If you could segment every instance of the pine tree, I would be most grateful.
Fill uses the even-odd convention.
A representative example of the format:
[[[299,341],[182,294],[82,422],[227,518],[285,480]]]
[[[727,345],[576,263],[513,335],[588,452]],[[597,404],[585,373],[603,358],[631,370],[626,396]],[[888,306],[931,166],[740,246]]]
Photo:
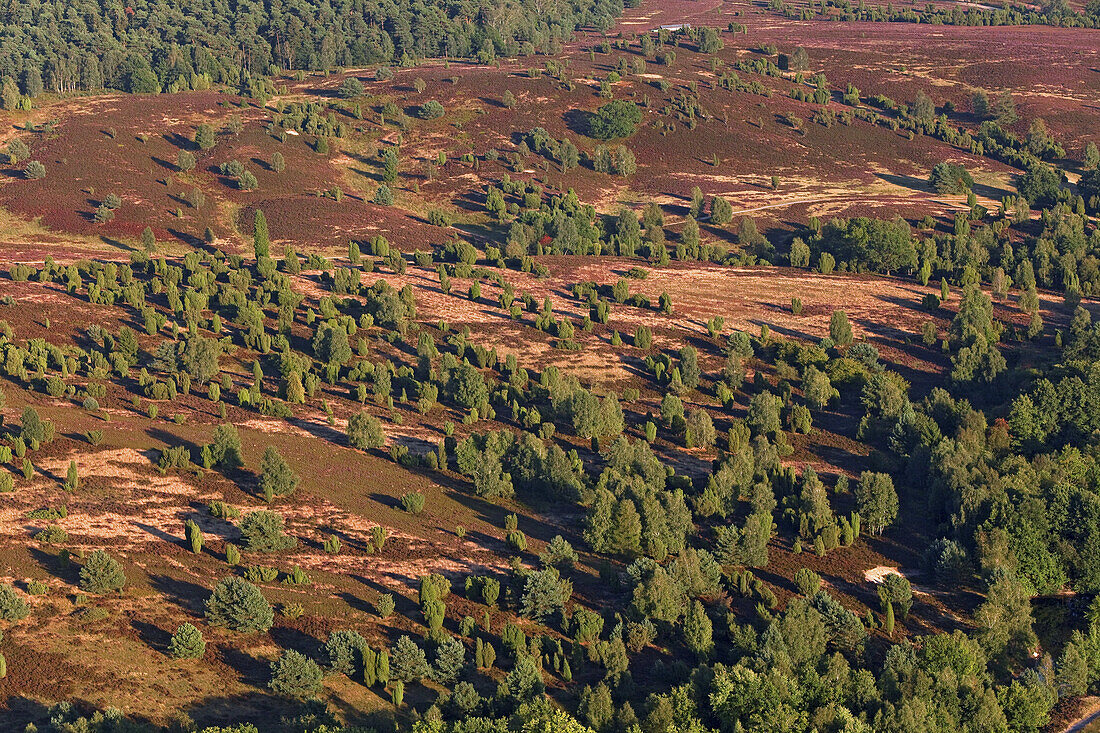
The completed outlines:
[[[453,637],[449,637],[439,645],[436,654],[436,659],[430,671],[430,678],[443,686],[450,686],[459,678],[465,666],[465,649],[460,641]]]
[[[405,682],[417,681],[428,675],[429,668],[424,651],[409,636],[401,636],[395,645],[390,663],[393,679]]]
[[[102,594],[107,592],[120,590],[125,586],[126,577],[119,563],[102,550],[97,550],[91,554],[80,572],[80,587],[87,592]]]
[[[886,606],[885,613],[884,630],[887,635],[892,637],[895,623],[895,617],[892,603],[887,603]]]
[[[194,141],[201,150],[208,150],[214,147],[216,141],[213,127],[208,124],[204,123],[197,126],[195,134]]]
[[[321,689],[322,671],[317,663],[299,652],[292,650],[285,650],[279,658],[271,664],[271,679],[268,686],[277,693],[293,697],[304,698],[312,696]]]
[[[195,626],[189,623],[184,623],[178,627],[170,641],[168,651],[171,656],[178,659],[198,659],[204,656],[206,645],[201,633]]]
[[[7,621],[18,621],[26,617],[30,611],[28,604],[19,596],[11,585],[7,584],[0,584],[0,620]]]
[[[206,602],[206,617],[211,626],[225,627],[238,632],[264,632],[271,628],[274,618],[274,613],[271,606],[257,587],[239,577],[228,577],[219,582],[215,587],[211,596]]]
[[[611,517],[611,529],[608,541],[608,551],[627,556],[631,556],[640,552],[641,542],[642,523],[633,501],[629,499],[622,499],[615,504]]]
[[[604,729],[611,722],[614,712],[614,706],[609,688],[604,683],[600,683],[595,688],[586,685],[581,695],[579,711],[591,729],[596,730]]]

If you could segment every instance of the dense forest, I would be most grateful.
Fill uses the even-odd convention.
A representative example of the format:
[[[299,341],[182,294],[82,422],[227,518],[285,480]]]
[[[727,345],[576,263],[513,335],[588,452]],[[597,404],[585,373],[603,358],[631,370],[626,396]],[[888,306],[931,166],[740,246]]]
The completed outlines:
[[[1038,4],[999,3],[995,6],[934,5],[930,3],[919,9],[912,7],[902,9],[890,4],[885,7],[861,2],[857,5],[847,0],[811,0],[808,7],[791,6],[783,0],[769,0],[768,7],[789,17],[807,20],[819,18],[841,21],[928,23],[938,25],[998,26],[1009,25],[1051,25],[1061,27],[1075,27],[1094,28],[1100,26],[1100,2],[1092,0],[1085,4],[1081,13],[1064,0],[1053,0]]]
[[[482,2],[377,2],[373,0],[283,0],[224,2],[205,0],[135,2],[128,4],[95,0],[80,2],[11,0],[0,11],[0,75],[18,81],[24,94],[33,98],[44,90],[58,92],[110,88],[139,93],[208,88],[212,84],[238,85],[243,75],[268,75],[275,68],[291,70],[321,70],[391,62],[407,64],[428,57],[475,58],[487,64],[497,57],[553,52],[582,25],[607,30],[624,7],[619,0],[548,2],[537,0]]]

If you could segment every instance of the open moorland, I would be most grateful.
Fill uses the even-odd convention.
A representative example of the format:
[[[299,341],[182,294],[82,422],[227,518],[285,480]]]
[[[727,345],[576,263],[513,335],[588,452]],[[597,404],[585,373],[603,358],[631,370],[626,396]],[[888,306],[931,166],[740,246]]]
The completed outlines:
[[[1091,722],[1100,688],[1100,256],[1100,7],[939,2],[896,8],[835,1],[643,0],[638,4],[488,3],[479,12],[433,4],[335,8],[308,0],[312,13],[269,8],[263,19],[203,1],[184,11],[161,3],[69,17],[62,56],[48,50],[57,19],[43,2],[0,12],[0,312],[0,729],[50,731],[666,733],[684,731],[1061,731]]]

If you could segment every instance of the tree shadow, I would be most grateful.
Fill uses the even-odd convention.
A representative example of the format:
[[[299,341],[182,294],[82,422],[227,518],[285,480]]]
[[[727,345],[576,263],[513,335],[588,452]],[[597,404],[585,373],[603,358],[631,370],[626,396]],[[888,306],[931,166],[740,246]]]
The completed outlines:
[[[194,249],[198,249],[208,251],[213,251],[202,238],[197,236],[168,226],[167,232],[179,241]]]
[[[163,541],[180,546],[185,546],[185,540],[183,537],[171,535],[156,527],[139,522],[135,522],[135,525],[149,534]]]
[[[323,643],[315,637],[293,626],[277,625],[271,628],[269,634],[278,645],[285,649],[293,649],[315,659],[323,658]],[[276,619],[276,623],[296,623],[283,619]]]
[[[173,173],[183,172],[177,165],[161,158],[157,156],[150,156],[151,160],[163,168]]]
[[[153,588],[190,613],[201,616],[205,610],[205,600],[210,592],[204,587],[194,583],[164,575],[151,575],[149,580]]]
[[[3,700],[3,704],[0,708],[0,728],[11,731],[22,730],[32,724],[41,729],[49,729],[49,708],[39,700],[32,699],[23,695],[10,695]]]
[[[341,591],[336,595],[352,608],[364,614],[375,614],[375,609],[371,604],[349,592],[345,591]]]
[[[172,145],[180,149],[190,151],[195,151],[199,150],[199,146],[189,139],[175,132],[168,132],[162,135],[162,138]]]
[[[591,122],[595,115],[589,111],[577,109],[571,109],[563,114],[563,118],[568,128],[576,134],[587,137],[588,133],[591,128]]]
[[[270,663],[263,659],[259,659],[247,653],[238,647],[231,644],[224,644],[217,647],[216,652],[223,662],[236,672],[240,682],[259,688],[265,688],[270,676]],[[271,695],[269,699],[281,699]]]
[[[889,183],[915,191],[927,193],[936,193],[927,180],[911,176],[883,173],[875,173],[876,177]]]
[[[170,641],[174,632],[167,631],[151,623],[137,619],[133,619],[131,625],[138,634],[140,639],[152,649],[162,652],[166,652]]]
[[[41,568],[54,577],[75,585],[79,580],[79,568],[75,563],[63,561],[60,556],[29,545],[28,553],[31,557]]]
[[[131,252],[135,251],[134,248],[127,245],[116,239],[103,235],[102,234],[99,238],[102,244],[127,252]]]

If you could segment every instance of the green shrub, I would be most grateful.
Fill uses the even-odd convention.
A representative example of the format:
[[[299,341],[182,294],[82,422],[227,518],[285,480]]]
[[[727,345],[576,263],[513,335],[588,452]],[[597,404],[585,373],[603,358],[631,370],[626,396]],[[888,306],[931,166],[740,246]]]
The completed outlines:
[[[297,586],[304,585],[308,585],[312,582],[310,578],[299,566],[295,565],[293,569],[289,572],[282,582],[287,585]]]
[[[60,544],[68,541],[68,536],[65,529],[57,525],[51,525],[39,531],[34,537],[37,541],[49,544]]]
[[[380,421],[365,412],[359,412],[348,419],[347,433],[348,441],[351,446],[361,450],[367,450],[381,447],[385,440],[385,435]]]
[[[355,630],[339,630],[331,633],[325,645],[329,666],[333,671],[350,676],[354,675],[360,666],[364,650],[368,648],[367,640]]]
[[[249,582],[256,583],[273,583],[278,577],[279,572],[277,568],[259,565],[251,565],[245,571],[245,577]]]
[[[419,492],[409,492],[401,496],[400,501],[405,511],[418,516],[423,510],[425,503],[425,496]]]

